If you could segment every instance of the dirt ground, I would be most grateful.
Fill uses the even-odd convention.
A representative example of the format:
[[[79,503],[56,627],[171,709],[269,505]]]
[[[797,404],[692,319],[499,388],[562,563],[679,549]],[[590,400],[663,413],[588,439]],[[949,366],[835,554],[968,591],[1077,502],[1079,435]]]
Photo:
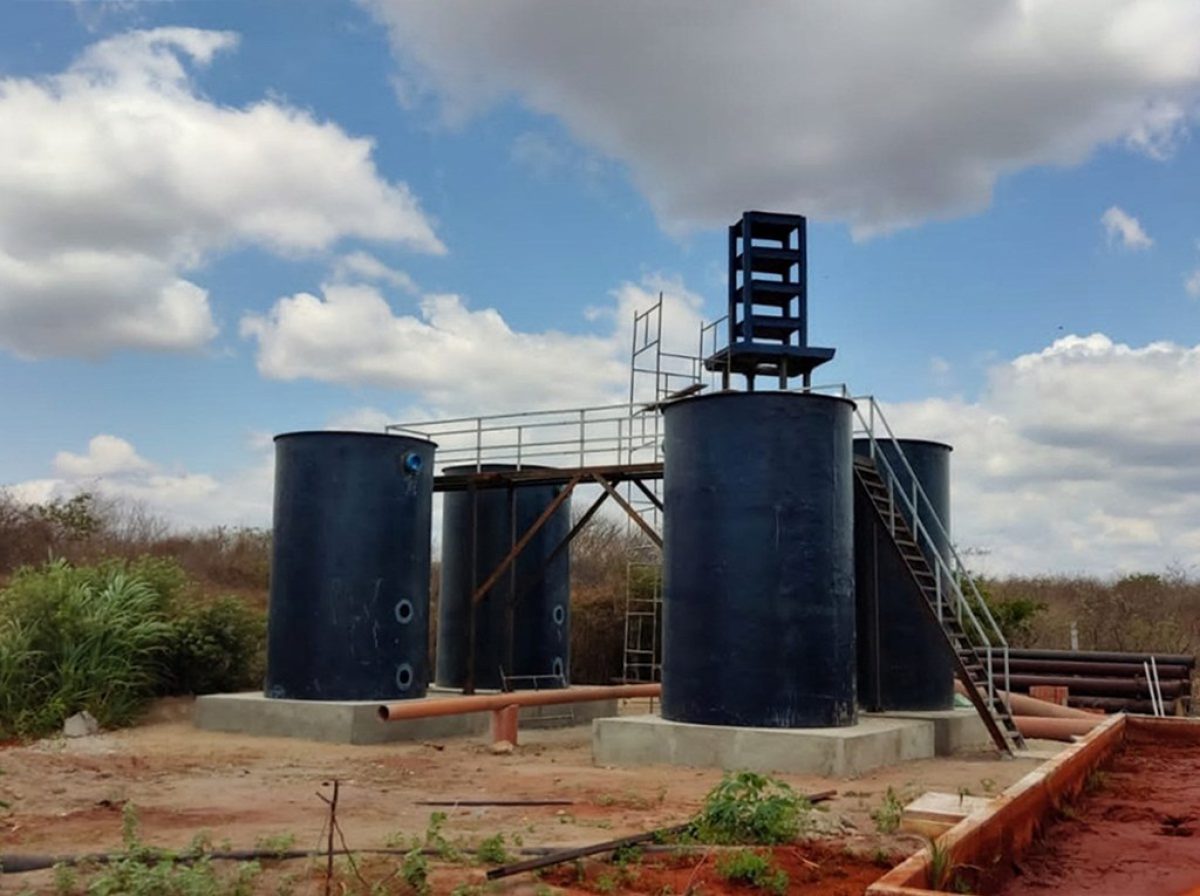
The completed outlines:
[[[1120,896],[1132,893],[1192,894],[1200,890],[1200,839],[1194,836],[1200,824],[1200,743],[1164,739],[1133,728],[1120,751],[1107,764],[1075,805],[1062,807],[1055,822],[1019,863],[1020,874],[999,892],[1007,896],[1053,893],[1063,896]]]
[[[137,728],[76,739],[50,739],[32,744],[0,746],[0,853],[70,853],[115,850],[121,846],[122,806],[134,803],[146,844],[182,849],[203,831],[216,843],[244,849],[289,838],[297,849],[318,848],[329,810],[319,797],[336,777],[341,790],[337,817],[351,848],[381,847],[397,838],[423,837],[432,811],[446,811],[445,837],[469,845],[502,833],[510,849],[587,844],[689,820],[720,776],[719,771],[669,767],[605,768],[592,765],[588,728],[549,731],[521,730],[521,744],[512,755],[493,755],[483,739],[462,738],[433,743],[347,746],[199,731],[189,723],[190,701],[169,701]],[[826,842],[817,852],[861,857],[862,876],[869,880],[882,873],[876,862],[884,854],[899,858],[924,844],[914,835],[879,835],[871,818],[890,786],[905,801],[927,790],[977,794],[998,792],[1037,765],[1034,759],[1004,760],[991,753],[968,757],[910,762],[848,780],[789,775],[781,776],[800,792],[839,791],[817,815]],[[313,862],[277,862],[259,882],[261,892],[275,893],[276,881],[286,873],[296,894],[324,892]],[[570,806],[434,809],[418,800],[490,799],[570,799]],[[54,892],[51,872],[0,876],[0,893]],[[480,868],[438,866],[432,880],[437,894],[483,880]],[[575,871],[582,892],[648,892],[624,880]],[[493,889],[499,892],[533,892],[531,879],[524,875]],[[370,868],[387,868],[394,859],[370,859]],[[860,892],[857,878],[836,892]],[[545,884],[570,889],[567,882],[548,877]],[[803,868],[820,862],[799,857]]]

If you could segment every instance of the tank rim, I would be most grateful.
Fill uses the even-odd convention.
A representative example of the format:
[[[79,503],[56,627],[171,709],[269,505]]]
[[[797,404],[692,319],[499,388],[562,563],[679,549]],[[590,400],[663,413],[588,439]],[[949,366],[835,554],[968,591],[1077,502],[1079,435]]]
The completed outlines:
[[[925,445],[944,448],[950,451],[955,450],[953,445],[941,441],[930,439],[898,437],[894,440],[887,438],[878,438],[877,436],[876,441],[882,443],[890,442],[894,441],[900,444],[912,444]],[[864,437],[856,436],[853,441],[866,443],[868,440]]]
[[[693,402],[701,402],[716,399],[725,399],[742,396],[785,398],[791,400],[816,400],[829,401],[847,404],[854,409],[857,405],[853,400],[845,397],[812,392],[769,390],[748,391],[731,389],[688,397],[666,402],[662,406],[664,411]]]
[[[301,430],[279,433],[273,437],[273,441],[277,442],[282,439],[327,435],[328,436],[347,436],[392,439],[403,439],[428,445],[436,448],[438,444],[429,439],[414,435],[395,433],[387,433],[349,430]]]
[[[455,474],[478,470],[480,472],[514,472],[518,470],[518,465],[514,463],[501,463],[489,462],[480,464],[468,463],[456,463],[441,468],[444,474]],[[519,470],[554,470],[562,468],[550,465],[532,464],[521,464]]]

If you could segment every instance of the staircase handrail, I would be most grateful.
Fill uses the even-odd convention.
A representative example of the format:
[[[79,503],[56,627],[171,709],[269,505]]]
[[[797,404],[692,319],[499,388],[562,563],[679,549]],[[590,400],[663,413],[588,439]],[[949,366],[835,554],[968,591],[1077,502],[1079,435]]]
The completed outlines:
[[[874,397],[867,395],[854,397],[855,411],[867,435],[871,458],[882,471],[890,493],[894,496],[898,492],[913,521],[914,532],[920,546],[922,537],[935,561],[938,592],[940,597],[943,572],[951,590],[960,622],[964,611],[986,651],[989,691],[989,699],[994,696],[994,674],[992,660],[992,650],[1002,651],[1004,691],[1010,693],[1009,668],[1009,647],[1003,633],[973,579],[963,563],[953,543]],[[888,440],[893,445],[913,488],[913,498],[909,496],[906,489],[898,488],[899,480],[890,462],[878,448],[875,433],[876,420],[886,434]],[[947,562],[930,532],[926,519],[931,519],[954,562],[953,569]],[[987,625],[991,630],[991,636],[985,631],[961,586],[965,580]],[[869,417],[865,419],[860,406],[863,402],[869,407]],[[924,515],[920,513],[921,501],[927,509]]]

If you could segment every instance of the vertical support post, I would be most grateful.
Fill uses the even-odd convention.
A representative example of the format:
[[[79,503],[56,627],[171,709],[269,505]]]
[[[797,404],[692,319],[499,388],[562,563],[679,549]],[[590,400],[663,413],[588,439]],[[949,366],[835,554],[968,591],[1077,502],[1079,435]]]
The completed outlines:
[[[477,631],[477,614],[480,608],[471,602],[468,609],[467,666],[463,689],[464,694],[473,694],[475,690]],[[470,575],[472,595],[476,592],[478,584],[478,490],[473,479],[468,486],[471,506]]]
[[[504,675],[511,676],[516,674],[514,661],[515,645],[515,611],[514,604],[517,593],[517,563],[515,559],[509,566],[509,585],[505,603]],[[509,554],[514,552],[517,536],[517,506],[515,486],[510,482],[507,491],[510,534]]]
[[[585,467],[585,409],[579,409],[579,467]]]

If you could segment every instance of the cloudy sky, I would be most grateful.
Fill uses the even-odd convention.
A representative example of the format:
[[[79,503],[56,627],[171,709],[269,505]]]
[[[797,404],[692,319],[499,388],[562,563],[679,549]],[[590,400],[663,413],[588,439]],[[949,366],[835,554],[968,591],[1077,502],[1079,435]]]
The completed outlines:
[[[133,499],[181,526],[269,522],[272,433],[423,417],[599,404],[624,397],[630,314],[665,292],[675,347],[691,349],[699,321],[721,315],[725,273],[724,227],[750,207],[808,214],[812,341],[839,349],[825,376],[879,397],[902,434],[954,443],[954,534],[992,572],[1160,570],[1173,563],[1200,575],[1200,3],[1189,0],[798,1],[561,3],[557,0],[292,2],[60,2],[9,4],[0,40],[0,393],[7,428],[0,446],[0,481],[32,501],[87,488]]]

